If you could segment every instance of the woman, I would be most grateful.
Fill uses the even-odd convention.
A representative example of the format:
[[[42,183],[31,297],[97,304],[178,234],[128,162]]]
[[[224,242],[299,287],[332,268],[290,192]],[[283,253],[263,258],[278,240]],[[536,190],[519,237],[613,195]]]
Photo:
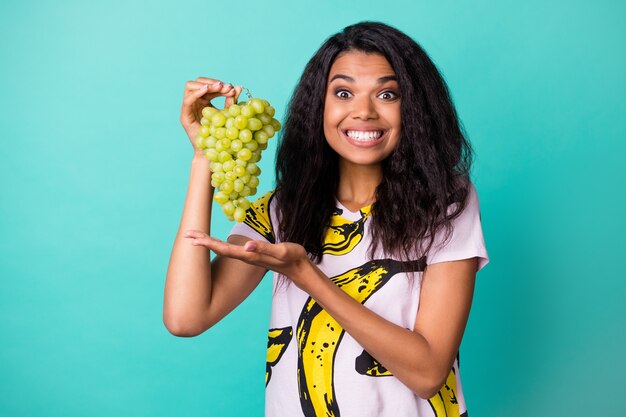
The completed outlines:
[[[266,416],[434,416],[467,415],[458,370],[458,351],[470,310],[476,272],[489,262],[482,233],[477,193],[469,178],[472,149],[463,135],[444,81],[422,48],[402,32],[381,23],[365,22],[350,26],[327,40],[308,63],[290,102],[276,159],[277,186],[251,206],[243,223],[235,225],[226,243],[210,237],[210,172],[200,150],[195,150],[188,196],[169,266],[165,291],[164,322],[173,335],[196,336],[215,324],[247,297],[269,269],[274,271],[274,289],[268,344],[266,383]],[[220,84],[211,79],[201,78],[188,83],[180,119],[192,143],[198,128],[198,111],[218,95],[226,96],[226,106],[236,100],[242,88]],[[218,255],[211,265],[208,248]]]

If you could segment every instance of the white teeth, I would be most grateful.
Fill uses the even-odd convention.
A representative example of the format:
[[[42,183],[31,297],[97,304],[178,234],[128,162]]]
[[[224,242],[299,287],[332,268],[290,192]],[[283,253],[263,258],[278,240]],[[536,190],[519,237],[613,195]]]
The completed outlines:
[[[384,133],[381,131],[359,131],[349,130],[345,132],[349,137],[355,140],[364,141],[372,141],[378,139]]]

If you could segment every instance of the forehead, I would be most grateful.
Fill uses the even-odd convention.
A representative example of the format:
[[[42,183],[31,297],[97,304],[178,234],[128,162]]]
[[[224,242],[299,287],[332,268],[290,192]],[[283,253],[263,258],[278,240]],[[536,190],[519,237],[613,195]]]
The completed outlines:
[[[358,51],[351,51],[340,53],[331,66],[329,73],[329,79],[336,74],[342,74],[351,76],[353,78],[377,78],[384,76],[395,75],[395,72],[387,60],[382,54],[374,53],[366,53]]]

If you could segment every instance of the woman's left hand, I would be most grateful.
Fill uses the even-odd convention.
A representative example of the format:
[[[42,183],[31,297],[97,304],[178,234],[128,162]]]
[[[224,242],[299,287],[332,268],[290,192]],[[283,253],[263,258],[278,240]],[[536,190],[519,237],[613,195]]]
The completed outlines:
[[[284,275],[294,282],[297,286],[301,287],[303,273],[306,267],[311,266],[311,262],[303,246],[298,244],[289,242],[273,244],[267,242],[251,240],[241,246],[228,243],[202,233],[194,233],[191,230],[187,237],[193,239],[192,244],[203,246],[211,250],[218,255],[238,259],[247,263],[266,268]]]

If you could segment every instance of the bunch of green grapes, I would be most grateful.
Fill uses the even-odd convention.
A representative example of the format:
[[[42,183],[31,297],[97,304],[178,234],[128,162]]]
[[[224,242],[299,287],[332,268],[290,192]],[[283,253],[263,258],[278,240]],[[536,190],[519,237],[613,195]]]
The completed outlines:
[[[233,104],[222,110],[206,106],[202,111],[201,126],[196,140],[196,144],[210,161],[211,185],[216,189],[214,200],[220,204],[224,213],[229,220],[241,222],[245,219],[245,212],[250,206],[249,196],[256,194],[261,171],[257,164],[261,158],[261,152],[267,148],[267,143],[281,127],[280,122],[273,118],[275,110],[267,100],[253,98],[240,104]]]

